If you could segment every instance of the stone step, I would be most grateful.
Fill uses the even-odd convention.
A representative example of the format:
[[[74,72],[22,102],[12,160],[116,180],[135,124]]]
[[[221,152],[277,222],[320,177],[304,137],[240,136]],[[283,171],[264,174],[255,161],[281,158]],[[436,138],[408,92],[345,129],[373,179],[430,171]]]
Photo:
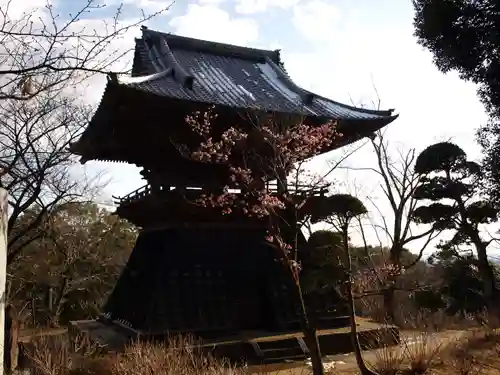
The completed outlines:
[[[304,360],[308,357],[304,354],[300,354],[302,355],[289,356],[277,357],[268,358],[264,358],[264,363],[270,364],[271,363],[288,362],[292,362],[297,361]]]
[[[302,338],[294,338],[290,339],[281,340],[270,342],[253,342],[252,345],[256,354],[266,363],[288,361],[294,361],[304,359],[307,357],[308,351]]]
[[[274,348],[262,349],[260,350],[264,353],[277,352],[289,351],[293,350],[297,350],[303,353],[303,349],[298,346],[296,347],[286,347]]]

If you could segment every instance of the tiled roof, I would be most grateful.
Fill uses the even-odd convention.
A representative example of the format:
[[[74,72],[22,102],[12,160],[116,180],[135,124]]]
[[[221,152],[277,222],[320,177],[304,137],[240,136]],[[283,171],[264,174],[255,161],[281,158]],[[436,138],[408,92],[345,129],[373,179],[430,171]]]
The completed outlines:
[[[132,77],[119,82],[124,85],[162,96],[179,99],[238,108],[252,108],[267,111],[304,114],[308,116],[332,118],[338,120],[368,120],[385,119],[386,124],[393,120],[392,110],[384,111],[369,110],[345,105],[317,95],[295,85],[281,66],[279,51],[262,50],[205,41],[162,33],[144,28],[142,38],[137,39]]]

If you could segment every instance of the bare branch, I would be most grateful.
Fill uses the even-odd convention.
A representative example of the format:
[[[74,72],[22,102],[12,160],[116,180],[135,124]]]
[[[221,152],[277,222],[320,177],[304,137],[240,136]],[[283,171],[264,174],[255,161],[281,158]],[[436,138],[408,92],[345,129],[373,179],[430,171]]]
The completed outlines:
[[[387,283],[384,301],[388,321],[392,321],[394,316],[394,294],[396,281],[399,276],[399,270],[414,266],[420,261],[427,246],[440,235],[441,231],[432,226],[423,229],[416,234],[412,233],[412,229],[415,225],[413,221],[413,214],[417,206],[417,202],[414,198],[414,194],[421,181],[421,177],[414,172],[414,164],[416,159],[415,150],[411,149],[405,152],[398,149],[396,161],[389,155],[389,144],[380,131],[376,139],[372,139],[371,143],[377,166],[370,166],[359,168],[343,167],[349,170],[362,171],[366,173],[371,173],[380,179],[379,188],[388,204],[388,212],[370,197],[368,199],[378,214],[381,224],[374,224],[375,234],[379,229],[389,238],[389,263],[394,270],[385,281]],[[419,240],[425,240],[415,258],[407,265],[402,265],[402,256],[409,245]]]
[[[8,221],[9,243],[8,263],[12,262],[33,239],[26,238],[27,233],[33,233],[37,227],[42,227],[53,209],[60,204],[76,200],[85,200],[92,194],[93,189],[100,188],[96,180],[86,181],[74,167],[78,162],[69,152],[68,147],[80,134],[90,115],[91,107],[80,104],[77,100],[61,96],[59,90],[49,90],[40,94],[30,102],[6,100],[0,102],[0,158],[4,172],[0,179],[0,184],[8,189],[10,193],[9,204],[11,213]],[[38,207],[37,214],[32,216],[29,224],[25,219],[23,228],[16,225],[21,217],[33,207]]]
[[[48,0],[45,7],[35,9],[19,16],[12,14],[11,1],[4,8],[0,8],[0,39],[1,43],[0,54],[0,100],[29,100],[47,90],[56,89],[62,90],[81,83],[92,75],[111,72],[113,68],[130,49],[119,48],[116,42],[134,28],[167,11],[171,5],[150,14],[143,14],[140,18],[127,23],[122,22],[122,4],[117,7],[113,18],[99,21],[95,18],[88,18],[88,14],[97,12],[106,7],[95,0],[87,0],[75,13],[62,17],[54,12],[53,4]]]

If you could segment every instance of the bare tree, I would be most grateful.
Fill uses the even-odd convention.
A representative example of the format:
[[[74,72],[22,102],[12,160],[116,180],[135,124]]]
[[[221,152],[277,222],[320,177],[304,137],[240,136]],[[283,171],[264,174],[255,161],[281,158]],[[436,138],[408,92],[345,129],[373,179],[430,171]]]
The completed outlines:
[[[117,7],[114,16],[108,20],[97,20],[88,16],[106,7],[97,0],[87,0],[73,13],[63,16],[57,14],[50,0],[47,0],[45,7],[32,10],[18,15],[13,11],[14,1],[10,0],[4,7],[0,7],[0,99],[27,100],[49,89],[57,88],[62,89],[76,85],[95,73],[109,73],[114,66],[128,51],[119,47],[117,41],[133,28],[168,10],[171,5],[150,14],[143,13],[140,17],[129,23],[124,23],[122,19],[122,4]]]
[[[118,41],[133,28],[166,11],[169,6],[150,14],[143,14],[128,24],[122,21],[122,4],[117,7],[113,17],[108,20],[97,20],[96,14],[100,10],[108,10],[97,0],[87,0],[71,14],[59,15],[49,0],[45,6],[19,13],[14,7],[20,7],[19,2],[9,1],[0,10],[0,186],[9,191],[10,214],[8,225],[9,248],[8,259],[9,264],[21,253],[22,249],[37,238],[26,234],[40,233],[31,229],[43,225],[51,210],[57,205],[91,196],[97,179],[89,181],[74,168],[76,162],[68,151],[69,144],[77,139],[91,114],[91,108],[78,101],[70,90],[78,87],[90,77],[100,73],[109,73],[129,50]],[[36,206],[39,214],[32,217],[32,221],[16,227],[16,223],[26,210]]]
[[[389,152],[389,143],[379,131],[377,136],[371,140],[372,147],[376,162],[374,167],[345,167],[351,170],[369,172],[378,176],[380,182],[379,187],[388,205],[387,211],[377,203],[370,199],[374,209],[378,214],[378,223],[373,223],[376,235],[380,237],[381,232],[388,241],[389,254],[388,265],[390,270],[384,278],[385,286],[381,289],[384,297],[384,309],[388,322],[394,322],[395,316],[395,293],[397,289],[396,284],[398,277],[404,270],[412,267],[420,261],[427,246],[442,233],[433,226],[428,226],[415,233],[415,227],[412,217],[418,203],[414,196],[415,189],[419,186],[422,177],[413,170],[416,158],[415,150],[411,149],[405,152],[397,151],[397,158],[393,158]],[[402,257],[410,244],[414,244],[418,241],[420,242],[416,257],[406,265]],[[363,232],[362,237],[367,242]],[[379,238],[380,243],[385,242]]]
[[[32,230],[44,224],[54,207],[63,203],[90,198],[94,190],[99,187],[97,176],[89,180],[73,167],[76,162],[68,149],[69,144],[77,138],[89,119],[90,108],[78,102],[77,99],[61,96],[59,89],[52,89],[41,92],[30,101],[0,100],[0,167],[3,171],[0,181],[0,186],[9,191],[10,216],[8,222],[8,265],[18,257],[24,247],[36,239],[41,232]],[[38,207],[37,215],[31,216],[29,221],[24,220],[22,227],[16,224],[26,211],[34,207]]]
[[[35,315],[35,321],[39,324],[50,322],[55,325],[61,324],[73,319],[87,319],[93,317],[100,309],[107,295],[112,289],[120,272],[128,257],[136,236],[136,230],[132,225],[92,203],[70,203],[57,206],[44,226],[33,230],[43,233],[25,249],[22,258],[9,267],[11,286],[9,300],[21,309],[28,304],[33,304],[29,310]],[[32,209],[25,213],[17,225],[22,225],[24,221],[30,222],[29,216],[36,216],[38,209]]]

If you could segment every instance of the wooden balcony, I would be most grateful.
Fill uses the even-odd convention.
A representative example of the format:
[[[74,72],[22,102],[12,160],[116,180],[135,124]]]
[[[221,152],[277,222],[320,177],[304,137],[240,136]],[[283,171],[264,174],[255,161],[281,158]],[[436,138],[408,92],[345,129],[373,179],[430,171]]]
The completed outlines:
[[[115,204],[120,205],[129,203],[140,200],[154,193],[159,194],[168,194],[175,191],[179,192],[182,190],[186,195],[194,198],[208,192],[201,187],[187,187],[165,186],[159,186],[155,191],[150,184],[146,184],[123,197],[117,197],[113,196],[114,202]],[[329,185],[306,185],[300,184],[298,185],[288,186],[287,192],[293,196],[302,197],[318,196],[322,197],[327,195],[328,191]],[[278,190],[278,186],[275,182],[266,183],[266,188],[269,193],[273,194],[277,194]],[[231,191],[235,194],[239,194],[239,190],[235,190]]]
[[[190,223],[209,225],[239,225],[243,223],[247,225],[251,222],[257,224],[260,220],[237,214],[223,215],[218,208],[205,207],[195,202],[204,194],[210,194],[208,190],[197,187],[187,187],[163,186],[154,188],[150,185],[146,185],[120,198],[114,196],[114,203],[118,206],[116,213],[120,216],[143,228],[162,227],[181,224],[186,225]],[[317,186],[299,185],[287,188],[288,194],[299,199],[314,197],[325,197],[328,191],[328,186]],[[267,183],[266,188],[271,194],[277,194],[277,187],[275,183]],[[230,193],[239,194],[238,190],[230,191]]]

